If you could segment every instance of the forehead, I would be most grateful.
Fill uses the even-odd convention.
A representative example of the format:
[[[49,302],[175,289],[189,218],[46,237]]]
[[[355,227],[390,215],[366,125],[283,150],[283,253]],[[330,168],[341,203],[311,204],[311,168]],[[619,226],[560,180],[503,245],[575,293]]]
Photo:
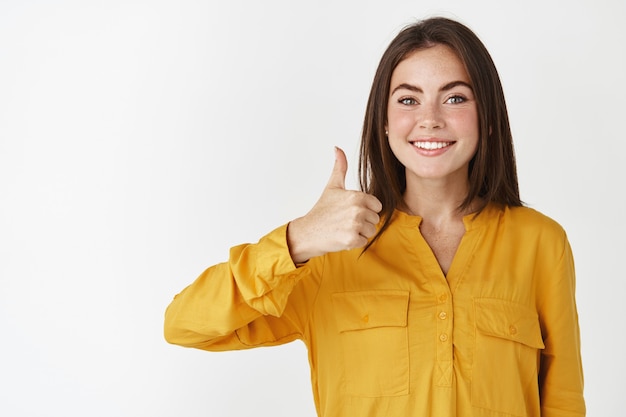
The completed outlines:
[[[391,84],[407,82],[435,82],[439,80],[443,82],[458,81],[470,82],[469,76],[463,63],[456,53],[448,46],[440,44],[434,46],[417,50],[410,53],[397,65],[392,74]]]

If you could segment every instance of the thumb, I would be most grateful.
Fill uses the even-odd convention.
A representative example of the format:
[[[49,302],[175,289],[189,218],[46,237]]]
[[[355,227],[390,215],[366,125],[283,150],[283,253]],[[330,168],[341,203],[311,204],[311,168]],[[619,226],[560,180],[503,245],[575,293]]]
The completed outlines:
[[[336,188],[345,189],[345,178],[347,170],[347,161],[346,156],[343,150],[339,147],[335,147],[335,161],[333,169],[328,183],[326,188]]]

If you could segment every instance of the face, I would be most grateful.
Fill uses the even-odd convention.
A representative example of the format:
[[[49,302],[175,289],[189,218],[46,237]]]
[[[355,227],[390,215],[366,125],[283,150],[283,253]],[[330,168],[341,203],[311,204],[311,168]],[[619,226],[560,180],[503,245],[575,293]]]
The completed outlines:
[[[387,115],[387,127],[389,144],[394,154],[406,169],[407,188],[420,181],[463,181],[467,184],[468,176],[468,166],[477,149],[479,134],[477,107],[469,77],[461,61],[449,47],[439,44],[432,47],[416,51],[399,63],[392,74]]]

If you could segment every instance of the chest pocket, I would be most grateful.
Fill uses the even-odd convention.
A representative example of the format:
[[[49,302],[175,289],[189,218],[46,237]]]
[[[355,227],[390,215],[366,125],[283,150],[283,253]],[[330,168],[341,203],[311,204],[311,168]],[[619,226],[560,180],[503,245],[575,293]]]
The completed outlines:
[[[543,341],[537,313],[527,306],[504,300],[488,298],[474,299],[476,335],[472,376],[472,405],[521,417],[539,415],[538,391],[538,377],[540,350],[545,347]]]
[[[346,394],[356,396],[373,397],[403,395],[408,394],[409,384],[409,359],[407,319],[410,292],[398,290],[369,290],[333,294],[332,298],[336,323],[339,333],[338,337],[342,355]]]

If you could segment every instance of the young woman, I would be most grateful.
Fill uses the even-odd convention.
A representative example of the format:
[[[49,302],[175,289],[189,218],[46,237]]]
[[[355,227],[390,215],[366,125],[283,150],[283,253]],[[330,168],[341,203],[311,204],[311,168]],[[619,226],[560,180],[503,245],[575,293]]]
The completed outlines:
[[[393,40],[381,59],[373,84],[365,116],[359,165],[362,191],[344,190],[347,163],[344,153],[337,148],[334,171],[318,202],[308,214],[272,231],[257,243],[232,247],[228,262],[212,266],[175,298],[166,312],[165,335],[169,343],[215,351],[274,345],[302,339],[308,347],[314,397],[318,414],[325,417],[368,416],[495,417],[584,416],[583,381],[576,307],[573,257],[564,231],[556,222],[520,203],[511,134],[501,84],[491,57],[479,39],[463,24],[444,18],[431,18],[407,27]]]

